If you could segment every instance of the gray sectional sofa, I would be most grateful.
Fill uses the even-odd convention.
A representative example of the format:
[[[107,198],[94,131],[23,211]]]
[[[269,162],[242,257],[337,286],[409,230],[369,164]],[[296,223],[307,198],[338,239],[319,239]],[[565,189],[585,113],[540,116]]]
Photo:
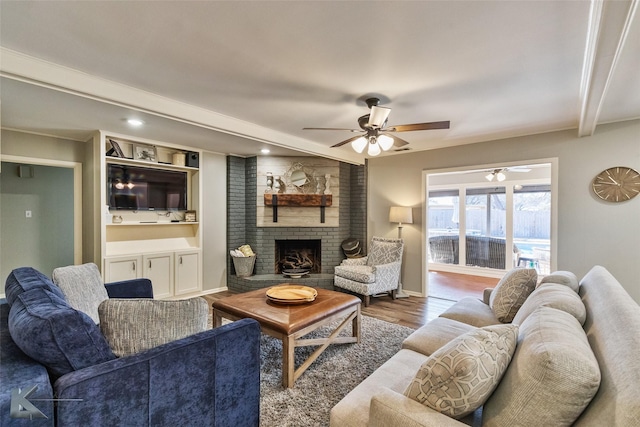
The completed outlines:
[[[484,300],[464,298],[441,316],[416,331],[403,342],[402,349],[341,400],[331,411],[331,426],[453,426],[466,425],[499,426],[640,426],[640,307],[609,272],[601,266],[596,266],[579,281],[571,272],[556,272],[536,282],[535,288],[513,314],[512,324],[518,325],[517,345],[510,362],[483,406],[461,420],[450,417],[406,396],[405,391],[427,359],[469,331],[490,325],[502,324],[491,306],[493,290],[485,291]]]

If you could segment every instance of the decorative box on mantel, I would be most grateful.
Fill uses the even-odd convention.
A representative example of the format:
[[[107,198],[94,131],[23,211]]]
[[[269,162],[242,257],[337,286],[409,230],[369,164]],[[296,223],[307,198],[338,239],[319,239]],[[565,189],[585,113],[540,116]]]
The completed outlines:
[[[319,208],[320,222],[325,224],[325,208],[332,206],[332,195],[304,194],[292,194],[266,193],[264,196],[264,202],[265,206],[271,206],[273,211],[273,221],[274,223],[278,222],[278,206],[293,207],[315,207]]]

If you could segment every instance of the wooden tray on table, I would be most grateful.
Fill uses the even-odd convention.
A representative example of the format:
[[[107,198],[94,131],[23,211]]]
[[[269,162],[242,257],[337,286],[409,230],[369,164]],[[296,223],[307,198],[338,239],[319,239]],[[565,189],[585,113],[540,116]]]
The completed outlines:
[[[302,304],[314,301],[317,296],[317,290],[311,287],[299,285],[280,285],[268,289],[266,293],[267,299],[275,303],[282,304]]]

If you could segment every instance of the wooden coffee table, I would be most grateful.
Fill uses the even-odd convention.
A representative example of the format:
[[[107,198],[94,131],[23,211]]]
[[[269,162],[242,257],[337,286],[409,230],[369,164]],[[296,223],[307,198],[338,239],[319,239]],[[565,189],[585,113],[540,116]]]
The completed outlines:
[[[213,302],[213,327],[221,326],[223,318],[234,320],[245,318],[252,318],[258,321],[262,332],[281,340],[283,344],[282,386],[286,388],[293,387],[295,381],[320,355],[330,344],[359,343],[361,326],[360,299],[352,295],[324,289],[317,289],[318,295],[313,302],[294,305],[285,305],[273,303],[266,298],[266,291],[271,288],[266,288],[230,296]],[[338,320],[343,320],[327,338],[300,339],[305,335],[325,325]],[[299,368],[295,369],[294,356],[294,348],[303,346],[319,346]],[[349,323],[353,324],[351,336],[337,336]]]

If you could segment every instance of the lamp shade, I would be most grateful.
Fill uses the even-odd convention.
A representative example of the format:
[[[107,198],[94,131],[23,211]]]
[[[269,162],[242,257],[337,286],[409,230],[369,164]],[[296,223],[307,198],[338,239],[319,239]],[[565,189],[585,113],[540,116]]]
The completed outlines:
[[[389,217],[389,221],[393,223],[400,223],[411,224],[413,223],[412,212],[412,207],[404,207],[394,206],[390,208]]]

